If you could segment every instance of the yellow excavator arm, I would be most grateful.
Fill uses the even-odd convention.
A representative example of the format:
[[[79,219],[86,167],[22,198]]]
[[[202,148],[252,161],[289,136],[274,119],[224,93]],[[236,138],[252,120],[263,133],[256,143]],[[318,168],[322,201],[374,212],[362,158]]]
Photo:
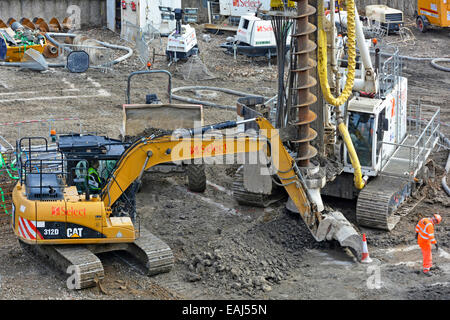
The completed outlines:
[[[189,130],[190,134],[186,136],[167,135],[157,138],[147,137],[134,142],[125,152],[117,163],[114,171],[101,192],[101,199],[109,212],[111,207],[134,181],[140,182],[143,172],[153,166],[164,163],[199,159],[240,153],[263,152],[270,161],[272,174],[276,174],[279,179],[278,184],[284,187],[295,205],[302,219],[316,240],[337,240],[342,246],[350,248],[357,258],[361,258],[362,248],[362,242],[359,235],[343,215],[339,212],[320,213],[310,195],[301,172],[293,159],[283,145],[278,132],[267,119],[260,117],[243,121],[255,121],[259,127],[259,135],[249,136],[237,136],[197,135],[194,129]],[[222,129],[235,127],[239,124],[233,120],[223,123],[197,129],[197,133],[203,133],[210,129]]]
[[[207,135],[198,137],[177,137],[173,135],[168,135],[152,139],[148,137],[140,139],[128,148],[117,164],[115,169],[102,191],[101,198],[107,208],[111,207],[134,181],[141,178],[144,171],[158,164],[206,158],[232,154],[265,151],[267,156],[271,161],[272,167],[291,198],[294,202],[304,221],[313,232],[317,229],[320,215],[314,211],[315,206],[310,201],[303,185],[301,175],[293,159],[284,147],[278,133],[268,120],[264,118],[254,118],[260,129],[260,134],[256,136],[226,136],[220,137]]]

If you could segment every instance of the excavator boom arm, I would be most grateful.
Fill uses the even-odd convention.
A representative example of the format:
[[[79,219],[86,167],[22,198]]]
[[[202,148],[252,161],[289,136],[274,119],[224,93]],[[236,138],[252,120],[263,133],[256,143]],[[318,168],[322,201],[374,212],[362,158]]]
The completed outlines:
[[[249,136],[196,135],[195,133],[203,133],[208,129],[222,129],[236,126],[238,122],[228,122],[202,128],[198,130],[190,130],[191,134],[186,137],[177,137],[173,135],[167,135],[153,139],[149,137],[138,140],[125,151],[102,191],[101,198],[107,208],[111,207],[134,181],[141,178],[144,171],[158,164],[206,158],[241,153],[249,153],[263,151],[270,161],[272,172],[276,174],[295,205],[303,220],[315,239],[319,241],[335,239],[339,241],[341,245],[353,248],[356,256],[359,257],[362,250],[362,241],[342,214],[336,212],[326,215],[319,213],[315,204],[310,198],[301,173],[293,159],[283,145],[278,132],[267,119],[261,117],[253,120],[259,125],[259,135]]]
[[[311,222],[311,206],[306,194],[301,186],[301,182],[295,170],[295,162],[284,147],[276,129],[264,118],[255,119],[260,128],[260,135],[254,136],[202,136],[176,137],[172,135],[167,135],[156,139],[142,138],[129,147],[117,164],[115,170],[102,191],[102,199],[107,207],[111,207],[122,194],[135,180],[140,178],[143,172],[158,164],[207,158],[232,154],[257,152],[265,150],[272,162],[272,166],[276,171],[277,175],[304,218]]]

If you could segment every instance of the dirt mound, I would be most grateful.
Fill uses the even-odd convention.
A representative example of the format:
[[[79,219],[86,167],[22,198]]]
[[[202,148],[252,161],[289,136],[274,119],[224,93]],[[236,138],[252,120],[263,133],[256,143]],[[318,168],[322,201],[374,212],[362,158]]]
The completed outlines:
[[[143,137],[147,137],[154,136],[154,138],[160,137],[166,135],[171,135],[173,131],[160,129],[156,128],[146,128],[145,130],[135,136],[130,136],[126,135],[123,139],[124,142],[132,143]],[[121,140],[122,139],[122,135],[120,135]]]
[[[443,283],[444,284],[426,285],[421,288],[415,288],[408,290],[407,295],[407,299],[420,300],[448,300],[448,297],[450,297],[450,287],[447,282],[447,284]]]
[[[298,268],[306,249],[329,246],[329,244],[322,244],[315,241],[305,226],[299,220],[286,212],[276,213],[269,209],[261,222],[256,224],[244,232],[236,232],[231,235],[225,234],[210,244],[213,250],[192,256],[187,263],[190,271],[185,279],[192,282],[206,279],[208,283],[217,288],[222,287],[228,290],[236,291],[252,296],[259,291],[267,292],[272,290],[272,286],[279,283],[290,275],[290,270]]]

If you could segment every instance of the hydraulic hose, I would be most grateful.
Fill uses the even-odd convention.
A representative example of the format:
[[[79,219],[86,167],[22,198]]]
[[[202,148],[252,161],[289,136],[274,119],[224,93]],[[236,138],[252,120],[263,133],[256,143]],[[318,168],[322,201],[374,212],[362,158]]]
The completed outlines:
[[[355,11],[355,5],[354,0],[346,0],[348,17],[347,19],[348,31],[348,72],[345,86],[340,96],[336,98],[332,95],[328,80],[327,65],[327,36],[323,24],[324,15],[323,4],[323,0],[320,0],[318,12],[319,37],[318,42],[318,71],[321,87],[325,100],[333,106],[338,107],[346,102],[352,93],[354,83],[356,62],[356,34]],[[347,128],[339,114],[338,116],[338,129],[346,145],[351,162],[354,169],[354,184],[357,189],[361,189],[365,186],[365,182],[362,176],[361,166],[358,157]]]
[[[358,157],[347,128],[342,119],[340,119],[338,126],[339,131],[345,143],[350,159],[352,165],[354,169],[354,183],[355,187],[359,190],[365,186],[366,182],[362,176],[361,166]]]
[[[256,96],[256,95],[248,93],[225,88],[214,87],[204,86],[186,86],[184,87],[173,88],[171,91],[171,98],[177,100],[190,103],[199,104],[212,107],[221,109],[236,110],[236,106],[223,105],[217,104],[211,102],[199,100],[183,96],[172,94],[179,91],[196,90],[205,90],[218,91],[233,95],[242,96],[242,97],[251,96]],[[263,98],[267,100],[269,98],[265,97]],[[274,97],[269,100],[275,99]]]
[[[336,98],[331,94],[331,90],[328,82],[327,65],[327,36],[323,24],[324,17],[323,0],[319,0],[318,19],[318,73],[321,87],[325,100],[330,104],[337,107],[345,103],[351,95],[354,83],[356,63],[356,40],[355,7],[354,0],[346,0],[348,17],[347,20],[348,27],[347,32],[348,42],[347,40],[348,48],[348,72],[345,86],[340,96]]]

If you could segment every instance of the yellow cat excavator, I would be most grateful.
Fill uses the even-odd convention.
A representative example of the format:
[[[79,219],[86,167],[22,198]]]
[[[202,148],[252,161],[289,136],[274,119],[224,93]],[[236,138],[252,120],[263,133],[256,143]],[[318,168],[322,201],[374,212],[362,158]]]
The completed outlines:
[[[151,233],[139,226],[139,218],[136,214],[134,197],[139,187],[144,171],[158,164],[240,153],[261,152],[266,155],[272,171],[278,178],[277,183],[285,188],[309,230],[318,241],[336,239],[343,247],[349,247],[357,257],[361,258],[362,244],[360,236],[340,212],[319,212],[315,203],[295,162],[283,145],[277,130],[264,118],[258,117],[250,120],[224,122],[209,126],[184,130],[182,136],[176,132],[153,134],[129,144],[104,137],[85,135],[60,136],[56,148],[49,145],[45,138],[21,138],[16,146],[20,177],[13,191],[12,227],[21,244],[38,255],[49,259],[65,273],[71,265],[74,272],[75,284],[74,288],[79,289],[91,286],[104,277],[103,267],[96,254],[109,251],[126,250],[146,266],[149,275],[170,271],[174,262],[173,253],[168,245]],[[93,195],[89,188],[86,170],[94,160],[109,163],[104,168],[108,173],[100,193]],[[208,130],[218,130],[235,127],[240,124],[252,121],[258,125],[260,133],[253,135],[214,136],[206,134]]]

